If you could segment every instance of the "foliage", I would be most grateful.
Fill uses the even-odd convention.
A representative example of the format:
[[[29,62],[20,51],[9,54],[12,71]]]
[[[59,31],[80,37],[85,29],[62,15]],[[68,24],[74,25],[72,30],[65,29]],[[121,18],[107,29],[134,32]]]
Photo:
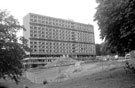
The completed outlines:
[[[102,39],[105,39],[105,43],[106,42],[109,49],[114,52],[122,55],[126,53],[124,52],[128,52],[132,50],[135,50],[135,41],[134,43],[135,35],[135,12],[134,14],[135,8],[134,9],[135,4],[135,0],[97,0],[98,5],[96,14],[95,15],[95,22],[96,20],[99,26],[99,29],[101,33],[100,35]]]
[[[115,53],[112,51],[111,52],[106,43],[106,42],[104,42],[100,44],[96,44],[96,54],[97,56],[104,55],[111,55]]]
[[[43,82],[44,85],[48,84],[48,82],[49,81],[45,80]]]
[[[3,85],[0,85],[0,88],[9,88]]]
[[[96,44],[96,55],[99,56],[101,55],[101,49],[99,48],[101,48],[100,44]]]
[[[24,58],[26,50],[27,51],[29,51],[29,47],[28,49],[26,42],[26,39],[22,38],[24,37],[18,38],[17,38],[16,34],[19,30],[23,29],[23,28],[15,18],[6,11],[4,11],[0,10],[0,78],[4,78],[9,77],[17,82],[18,82],[19,75],[20,77],[21,75],[23,66],[22,65],[21,60]],[[22,40],[22,43],[18,43],[18,42],[19,38],[21,42]]]
[[[125,63],[125,68],[123,69],[127,70],[125,71],[130,70],[134,73],[135,73],[135,66],[134,68],[133,64],[131,64],[128,62]]]

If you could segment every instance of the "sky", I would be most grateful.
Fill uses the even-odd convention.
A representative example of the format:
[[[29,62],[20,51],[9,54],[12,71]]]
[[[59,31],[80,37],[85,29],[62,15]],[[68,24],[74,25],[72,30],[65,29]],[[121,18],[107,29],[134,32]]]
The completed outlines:
[[[0,10],[8,9],[6,10],[10,12],[10,14],[11,14],[19,21],[22,26],[23,22],[23,17],[29,13],[35,13],[47,16],[56,17],[56,18],[69,19],[74,21],[88,24],[92,24],[94,27],[95,39],[95,43],[99,43],[99,44],[103,42],[100,38],[99,33],[98,27],[97,23],[93,21],[95,12],[96,12],[96,9],[95,9],[97,6],[96,0],[1,0]],[[19,33],[20,35],[23,33]]]

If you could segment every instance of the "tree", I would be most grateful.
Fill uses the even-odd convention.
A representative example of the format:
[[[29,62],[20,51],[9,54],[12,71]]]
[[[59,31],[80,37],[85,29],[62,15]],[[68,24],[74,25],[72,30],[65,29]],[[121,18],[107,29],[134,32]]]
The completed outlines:
[[[100,50],[101,46],[100,44],[96,44],[96,55],[99,56],[101,55],[101,48]]]
[[[100,47],[101,55],[107,55],[108,54],[107,51],[107,46],[105,42],[104,42],[102,43],[101,44],[101,49]]]
[[[100,35],[102,39],[105,39],[106,44],[107,42],[107,47],[112,51],[121,55],[124,55],[126,51],[127,52],[130,52],[131,50],[135,50],[135,18],[135,7],[134,9],[135,4],[135,0],[97,0],[98,5],[96,14],[95,15],[95,22],[96,20],[99,26],[99,29],[101,33]]]
[[[115,51],[111,50],[110,49],[108,46],[109,45],[105,42],[104,42],[102,43],[101,44],[101,55],[112,55],[116,53]]]
[[[18,19],[16,19],[6,11],[4,11],[0,10],[0,78],[4,78],[9,77],[17,82],[18,82],[19,75],[20,77],[21,75],[23,66],[22,65],[21,61],[24,57],[27,54],[24,52],[29,51],[29,49],[26,44],[26,40],[22,37],[21,38],[17,38],[16,34],[17,32],[18,31],[23,29],[24,30],[23,26],[21,26],[17,20]],[[19,39],[23,42],[22,43],[18,43],[18,39]]]
[[[100,44],[96,44],[96,55],[100,56],[101,55],[112,55],[114,52],[113,51],[111,52],[106,43],[107,42],[104,42]]]

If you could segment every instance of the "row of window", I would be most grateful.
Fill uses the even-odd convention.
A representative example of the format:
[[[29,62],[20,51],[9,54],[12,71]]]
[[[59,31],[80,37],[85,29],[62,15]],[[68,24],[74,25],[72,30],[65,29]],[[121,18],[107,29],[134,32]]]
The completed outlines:
[[[30,43],[30,45],[47,45],[52,46],[50,45],[57,46],[91,46],[93,44],[86,44],[72,43],[63,42],[49,41],[41,41],[31,40]]]
[[[45,31],[50,32],[48,31],[52,32],[56,32],[69,33],[74,33],[72,34],[76,33],[81,34],[84,32],[71,30],[66,30],[61,28],[51,27],[42,26],[34,25],[30,25],[30,30],[37,31]]]
[[[94,52],[96,51],[88,50],[83,51],[77,50],[50,50],[36,49],[32,49],[32,53],[44,53],[42,54],[49,53],[85,53],[96,54]]]
[[[30,30],[30,34],[37,34],[42,35],[40,34],[45,35],[51,35],[64,36],[73,36],[71,37],[80,36],[78,35],[74,35],[69,33],[57,32],[48,32],[40,31],[36,31]],[[81,37],[86,37],[84,36],[83,36]]]
[[[67,28],[74,29],[74,26],[72,26],[69,24],[56,23],[56,22],[43,21],[35,19],[30,19],[30,20],[31,23],[35,23],[45,25],[54,26]]]
[[[86,46],[73,46],[75,47],[71,46],[73,47],[69,46],[56,46],[48,45],[50,46],[40,45],[30,45],[30,48],[45,49],[66,49],[64,50],[72,49],[79,50],[77,49],[81,50],[85,50],[93,48],[92,47]]]
[[[38,52],[36,53],[40,52],[47,53],[53,52],[51,53],[55,52],[53,53],[64,52],[62,53],[66,52],[64,53],[68,52],[66,53],[71,52],[86,52],[93,53],[94,55],[95,51],[95,45],[85,44],[80,44],[72,43],[68,43],[54,42],[46,42],[48,41],[44,42],[38,41],[39,42],[34,41],[32,42],[31,40],[31,46],[30,47],[33,51],[34,53]]]
[[[87,51],[85,52],[93,50],[92,51],[96,50],[95,49],[94,45],[84,44],[74,44],[66,46],[66,44],[62,44],[61,42],[60,46],[57,42],[55,46],[55,42],[53,45],[41,45],[31,44],[30,48],[34,50],[40,50],[46,52],[45,50],[48,50],[46,51],[50,50],[55,52],[56,51],[61,50],[63,53],[65,51],[66,52],[74,50],[78,52],[81,51],[79,52],[83,52]],[[50,42],[50,44],[51,44],[51,43]]]
[[[30,37],[33,38],[43,39],[56,40],[69,41],[75,41],[75,38],[67,37],[65,36],[61,37],[63,36],[52,35],[54,36],[48,35],[45,36],[45,35],[32,34],[30,34]]]
[[[82,33],[78,34],[80,33],[76,34],[78,33],[75,34],[62,32],[54,32],[40,31],[36,31],[30,30],[30,34],[40,34],[45,35],[50,34],[48,35],[53,35],[57,34],[57,36],[66,36],[79,37],[87,37],[85,38],[93,37],[94,39],[94,35],[92,34],[86,33]]]
[[[43,39],[56,40],[69,41],[83,42],[92,43],[94,43],[94,39],[90,37],[78,37],[78,38],[66,35],[67,36],[62,36],[54,34],[53,35],[45,34],[47,35],[36,34],[32,33],[34,34],[30,34],[30,37],[33,38]]]
[[[53,32],[64,33],[68,34],[66,33],[71,34],[76,34],[80,35],[87,34],[91,34],[89,33],[78,31],[66,30],[59,28],[50,27],[42,26],[30,25],[30,30],[34,32],[42,31],[43,33],[43,31],[46,32]]]
[[[47,50],[39,49],[41,50],[36,49],[32,49],[32,53],[45,53],[43,54],[48,53],[70,53],[74,51],[69,50],[71,51],[59,50]]]
[[[75,29],[80,30],[80,29],[84,31],[88,31],[93,32],[93,30],[92,26],[84,24],[74,22],[66,20],[58,19],[44,16],[35,15],[31,15],[30,18],[30,22],[36,23],[49,25],[54,26],[60,26],[61,27]]]
[[[94,34],[87,33],[81,32],[76,32],[69,30],[56,29],[47,27],[44,27],[44,30],[40,31],[42,30],[37,30],[38,29],[43,29],[39,26],[30,26],[31,30],[30,29],[30,37],[33,38],[49,39],[63,40],[70,41],[87,42],[94,43]],[[49,31],[43,31],[47,29]],[[34,27],[35,30],[32,30]]]

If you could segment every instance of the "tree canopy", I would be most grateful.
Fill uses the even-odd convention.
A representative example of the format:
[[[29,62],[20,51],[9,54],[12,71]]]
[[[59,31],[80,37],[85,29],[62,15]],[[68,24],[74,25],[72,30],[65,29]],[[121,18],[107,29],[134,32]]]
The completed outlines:
[[[101,55],[101,48],[100,50],[101,46],[100,44],[96,44],[96,55],[99,56]]]
[[[22,37],[20,38],[17,37],[16,34],[19,30],[24,30],[23,26],[21,26],[17,20],[18,19],[16,19],[6,11],[4,10],[5,11],[0,10],[0,78],[2,78],[9,77],[17,82],[18,82],[18,79],[22,72],[22,68],[23,68],[21,61],[24,57],[27,54],[24,52],[31,50],[27,47],[26,40],[26,39]],[[22,43],[18,43],[18,40],[22,41],[20,42]]]
[[[126,53],[124,52],[130,52],[131,50],[135,50],[135,32],[135,0],[97,0],[98,5],[97,7],[97,11],[95,15],[95,22],[96,20],[99,26],[99,29],[101,33],[100,35],[102,39],[105,39],[105,43],[106,41],[108,48],[112,51],[116,51],[114,52],[122,55]]]
[[[100,44],[96,44],[96,54],[97,56],[104,55],[113,55],[114,53],[112,50],[111,52],[106,43],[107,42],[104,42]]]

